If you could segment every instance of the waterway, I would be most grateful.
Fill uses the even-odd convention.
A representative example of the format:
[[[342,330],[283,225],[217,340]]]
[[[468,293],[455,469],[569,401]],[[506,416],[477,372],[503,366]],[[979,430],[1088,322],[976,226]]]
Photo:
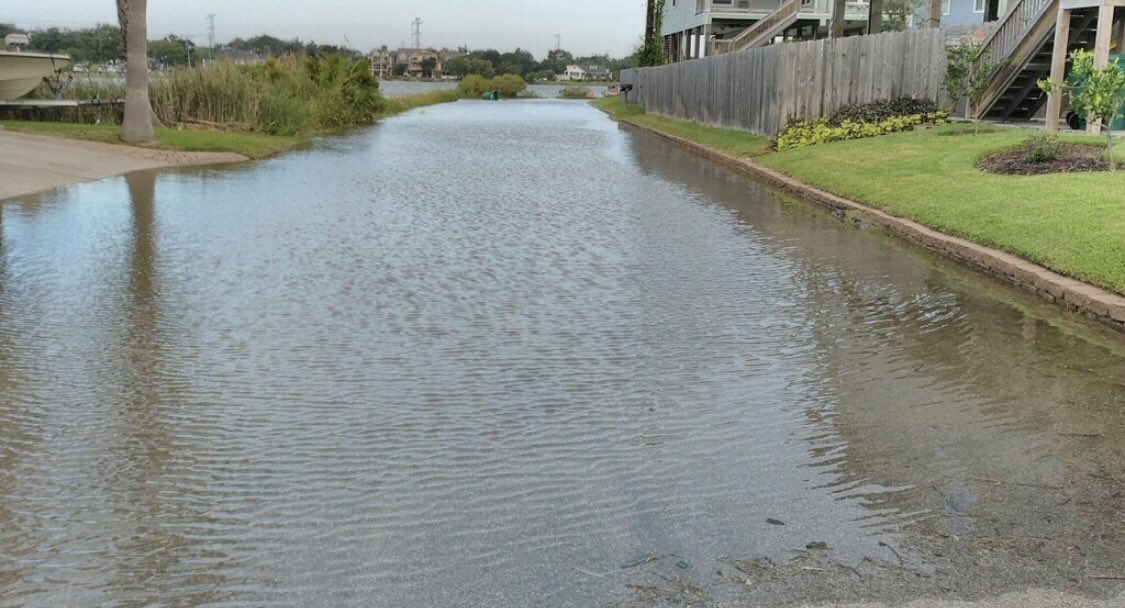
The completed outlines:
[[[398,97],[440,90],[452,90],[457,88],[457,81],[433,82],[427,81],[391,80],[380,81],[380,89],[386,97]],[[604,85],[562,82],[555,84],[534,83],[528,85],[527,92],[545,99],[557,99],[564,88],[571,84],[585,87],[600,97],[605,95],[606,89]]]
[[[425,108],[279,158],[231,167],[137,173],[0,203],[0,606],[445,606],[782,605],[804,600],[898,599],[938,594],[972,598],[1044,586],[1093,598],[1115,597],[1125,553],[1125,347],[1120,338],[1066,319],[1004,287],[759,186],[644,134],[628,132],[583,102],[545,101],[465,102]]]

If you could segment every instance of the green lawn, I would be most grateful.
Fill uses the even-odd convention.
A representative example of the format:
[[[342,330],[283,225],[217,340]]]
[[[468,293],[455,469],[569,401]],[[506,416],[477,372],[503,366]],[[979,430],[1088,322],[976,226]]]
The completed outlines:
[[[820,188],[918,222],[935,229],[1013,253],[1066,274],[1125,294],[1125,171],[1034,176],[1004,176],[981,172],[975,165],[982,155],[1019,144],[1029,136],[1028,130],[1002,129],[976,135],[945,136],[941,133],[964,128],[952,125],[918,132],[910,132],[762,154],[755,161]],[[598,104],[625,121],[659,127],[663,123],[677,123],[677,131],[666,131],[730,153],[741,137],[743,151],[751,148],[760,137],[731,130],[722,137],[685,135],[699,128],[691,123],[665,118],[653,123],[638,107],[622,111],[620,100]]]
[[[219,152],[234,152],[254,159],[268,157],[294,148],[304,142],[301,138],[287,137],[232,131],[218,131],[158,129],[156,142],[144,146],[153,148],[186,151]],[[8,130],[117,144],[122,144],[119,137],[120,127],[109,125],[95,125],[71,123],[21,121],[6,120],[0,122],[0,126]]]
[[[768,138],[746,132],[709,126],[694,122],[685,121],[652,114],[646,114],[640,106],[627,105],[617,96],[607,96],[594,102],[596,106],[611,113],[616,119],[645,126],[673,135],[687,139],[740,158],[758,156],[768,152]]]

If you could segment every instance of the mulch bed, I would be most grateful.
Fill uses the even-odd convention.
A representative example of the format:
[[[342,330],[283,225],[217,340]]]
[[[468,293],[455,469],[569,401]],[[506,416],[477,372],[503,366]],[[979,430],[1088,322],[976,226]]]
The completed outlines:
[[[979,162],[980,169],[990,172],[1011,175],[1038,175],[1042,174],[1099,171],[1108,170],[1108,164],[1105,158],[1105,148],[1100,146],[1079,144],[1063,144],[1061,154],[1054,161],[1034,162],[1027,160],[1027,151],[1022,147],[1008,150],[986,157]]]

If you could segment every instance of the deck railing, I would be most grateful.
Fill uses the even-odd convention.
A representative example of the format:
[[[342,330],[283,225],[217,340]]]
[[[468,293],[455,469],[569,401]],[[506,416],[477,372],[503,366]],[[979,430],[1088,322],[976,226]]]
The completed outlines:
[[[1019,0],[997,24],[990,35],[982,43],[980,57],[989,59],[995,70],[1005,63],[1038,22],[1050,5],[1054,4],[1056,0]]]
[[[715,52],[720,53],[731,52],[747,48],[762,46],[778,34],[778,30],[792,24],[797,18],[803,6],[803,0],[786,0],[776,9],[731,39],[715,41]]]
[[[988,61],[992,64],[991,83],[976,110],[979,117],[984,115],[1017,76],[1025,63],[1039,48],[1046,36],[1054,30],[1059,0],[1018,0],[982,43],[978,61]]]

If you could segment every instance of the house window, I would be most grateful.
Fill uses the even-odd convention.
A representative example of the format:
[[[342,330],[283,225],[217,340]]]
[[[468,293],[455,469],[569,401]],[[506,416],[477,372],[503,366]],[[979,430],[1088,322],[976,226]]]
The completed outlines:
[[[984,13],[986,6],[986,0],[974,0],[974,6],[973,13]]]
[[[706,4],[707,0],[697,0],[697,8],[696,13],[703,13],[706,9]]]
[[[943,0],[942,5],[942,15],[946,16],[950,15],[951,0]]]

